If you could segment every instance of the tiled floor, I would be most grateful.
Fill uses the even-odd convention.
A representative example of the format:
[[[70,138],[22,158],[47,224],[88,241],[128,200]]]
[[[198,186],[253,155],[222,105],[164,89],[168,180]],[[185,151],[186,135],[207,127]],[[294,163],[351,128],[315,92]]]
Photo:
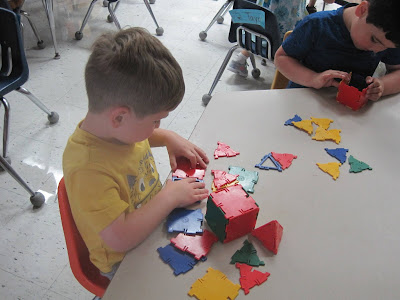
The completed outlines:
[[[115,26],[106,22],[107,10],[98,2],[86,27],[82,41],[75,41],[74,35],[83,19],[90,1],[74,0],[58,0],[54,2],[60,60],[53,60],[54,51],[46,18],[41,1],[27,1],[24,7],[31,15],[48,47],[40,51],[35,48],[36,42],[27,22],[25,20],[25,47],[30,70],[30,80],[24,85],[51,109],[58,112],[61,118],[56,125],[49,125],[45,115],[23,96],[16,92],[10,93],[7,98],[11,104],[11,130],[9,140],[9,155],[16,170],[28,182],[32,189],[41,191],[46,196],[46,202],[41,209],[32,209],[28,193],[6,173],[0,173],[0,284],[0,299],[89,299],[93,297],[75,279],[70,269],[59,213],[56,195],[57,185],[62,176],[61,158],[66,141],[78,122],[84,117],[87,104],[83,79],[83,70],[90,51],[90,45],[98,35],[106,30],[116,30]],[[207,93],[222,61],[231,45],[227,40],[230,18],[226,15],[224,24],[216,24],[209,30],[206,42],[199,41],[198,33],[205,29],[225,0],[157,0],[152,8],[159,24],[166,32],[159,38],[171,51],[182,67],[186,84],[186,92],[183,102],[162,124],[163,128],[172,129],[188,139],[204,109],[201,103],[202,94]],[[230,90],[269,89],[275,69],[270,61],[267,67],[260,66],[262,76],[257,80],[250,77],[245,79],[226,71],[215,90],[215,94]],[[155,26],[142,0],[123,0],[117,12],[118,18],[122,26],[142,26],[155,34]],[[163,180],[168,176],[169,170],[168,157],[164,149],[156,149],[155,153],[159,171]],[[318,8],[322,5],[320,0]]]

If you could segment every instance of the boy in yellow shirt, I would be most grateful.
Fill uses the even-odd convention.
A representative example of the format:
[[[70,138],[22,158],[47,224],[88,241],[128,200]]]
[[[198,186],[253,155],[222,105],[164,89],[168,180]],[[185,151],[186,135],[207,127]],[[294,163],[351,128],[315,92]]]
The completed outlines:
[[[89,250],[91,260],[103,275],[111,279],[126,252],[141,243],[166,217],[174,208],[187,206],[207,197],[208,191],[203,183],[190,179],[173,182],[169,181],[162,187],[150,147],[166,146],[169,153],[171,168],[176,170],[176,158],[182,156],[190,160],[193,167],[198,163],[204,169],[208,161],[206,154],[199,148],[173,132],[159,128],[161,119],[166,118],[169,112],[175,109],[182,100],[185,88],[181,68],[171,54],[160,41],[141,28],[131,28],[114,33],[108,33],[103,35],[95,42],[85,70],[85,79],[89,105],[88,113],[69,139],[63,155],[63,168],[66,187],[74,220],[83,239]]]

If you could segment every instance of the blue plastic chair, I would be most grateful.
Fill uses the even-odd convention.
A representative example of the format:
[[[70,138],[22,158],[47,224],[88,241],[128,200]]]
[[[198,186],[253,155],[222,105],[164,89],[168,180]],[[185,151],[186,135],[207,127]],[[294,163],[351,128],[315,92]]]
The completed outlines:
[[[58,121],[59,117],[56,112],[50,112],[43,103],[27,90],[21,86],[28,80],[29,72],[22,41],[21,32],[21,27],[18,16],[13,11],[0,7],[0,35],[1,57],[0,82],[0,100],[4,107],[5,111],[4,116],[3,139],[3,152],[0,158],[0,166],[10,174],[31,195],[31,203],[36,207],[40,207],[45,201],[44,197],[41,193],[33,192],[21,177],[15,171],[10,165],[11,161],[7,154],[7,147],[9,131],[9,117],[10,105],[4,96],[15,90],[25,95],[48,115],[48,119],[51,125]]]
[[[234,51],[239,48],[248,50],[250,54],[250,59],[253,67],[252,74],[253,78],[258,78],[260,75],[260,71],[256,66],[254,55],[259,56],[264,59],[273,60],[275,53],[280,46],[281,42],[277,20],[274,14],[269,10],[255,4],[255,0],[250,1],[242,0],[234,0],[233,10],[238,9],[244,9],[262,11],[265,16],[265,28],[257,24],[241,23],[231,23],[228,39],[231,42],[237,44],[230,48],[216,76],[208,93],[203,95],[202,99],[203,105],[207,105],[212,97],[211,95],[223,73]]]

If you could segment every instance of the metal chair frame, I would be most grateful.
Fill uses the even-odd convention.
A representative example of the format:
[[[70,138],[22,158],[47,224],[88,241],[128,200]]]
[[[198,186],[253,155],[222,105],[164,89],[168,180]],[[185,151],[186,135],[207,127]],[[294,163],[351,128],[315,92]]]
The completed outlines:
[[[120,3],[120,0],[103,0],[103,6],[107,6],[109,13],[107,17],[107,22],[113,22],[120,31],[121,29],[120,24],[115,14],[116,11]],[[91,14],[94,4],[99,0],[92,0],[79,30],[75,34],[75,38],[80,41],[83,37],[83,31]],[[163,35],[164,29],[159,26],[151,8],[150,3],[152,4],[155,3],[155,0],[143,0],[145,5],[151,16],[156,26],[156,34],[159,36]]]
[[[218,24],[222,24],[223,23],[225,14],[230,10],[233,5],[234,1],[235,0],[227,0],[220,9],[211,21],[207,28],[199,33],[199,37],[203,42],[207,37],[207,33],[210,28],[217,22]]]

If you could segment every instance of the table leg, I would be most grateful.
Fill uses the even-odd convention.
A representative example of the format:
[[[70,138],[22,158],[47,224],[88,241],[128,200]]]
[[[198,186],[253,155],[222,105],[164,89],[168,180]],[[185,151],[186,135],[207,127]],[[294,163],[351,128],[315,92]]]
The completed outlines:
[[[56,39],[55,24],[53,9],[53,0],[42,0],[43,5],[45,9],[49,24],[53,42],[55,53],[54,59],[59,59],[60,57],[60,55],[58,51],[58,47]]]

